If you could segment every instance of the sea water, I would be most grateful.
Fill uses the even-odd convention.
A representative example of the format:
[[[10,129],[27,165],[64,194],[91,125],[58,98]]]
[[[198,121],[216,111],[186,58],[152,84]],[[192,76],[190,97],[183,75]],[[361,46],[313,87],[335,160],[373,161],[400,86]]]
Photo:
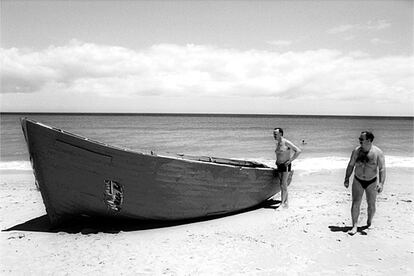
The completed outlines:
[[[19,118],[24,117],[108,144],[140,152],[148,153],[152,151],[162,155],[180,153],[219,157],[255,160],[274,165],[275,157],[275,142],[273,138],[273,128],[278,127],[284,128],[284,136],[302,149],[302,155],[293,163],[295,171],[310,172],[333,170],[345,170],[352,150],[359,145],[358,138],[362,130],[371,130],[375,136],[374,143],[382,149],[385,155],[387,168],[402,168],[412,177],[414,170],[414,126],[412,117],[367,117],[251,115],[207,115],[173,114],[9,114],[1,114],[1,139],[0,170],[31,170],[27,148],[21,128]]]

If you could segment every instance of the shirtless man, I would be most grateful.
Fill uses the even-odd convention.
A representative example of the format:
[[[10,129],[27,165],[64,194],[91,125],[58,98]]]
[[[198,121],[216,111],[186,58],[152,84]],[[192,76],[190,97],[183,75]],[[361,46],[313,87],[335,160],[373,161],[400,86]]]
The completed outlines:
[[[281,203],[282,207],[287,208],[288,206],[288,192],[287,188],[288,182],[288,177],[290,173],[291,169],[291,162],[297,158],[301,152],[300,148],[299,148],[291,142],[283,137],[283,129],[279,128],[275,128],[273,132],[274,138],[276,141],[276,151],[275,149],[276,157],[276,162],[277,170],[281,176],[281,183],[280,181],[281,189]],[[293,149],[294,154],[291,153]]]
[[[347,189],[349,186],[349,179],[355,167],[354,178],[352,186],[352,205],[351,209],[352,223],[353,224],[352,228],[348,233],[353,236],[357,231],[357,225],[362,197],[365,190],[368,207],[367,227],[371,227],[372,220],[376,210],[376,201],[377,193],[382,192],[386,175],[384,154],[377,146],[373,145],[374,135],[368,131],[362,131],[359,140],[360,146],[354,149],[347,167],[344,185]]]

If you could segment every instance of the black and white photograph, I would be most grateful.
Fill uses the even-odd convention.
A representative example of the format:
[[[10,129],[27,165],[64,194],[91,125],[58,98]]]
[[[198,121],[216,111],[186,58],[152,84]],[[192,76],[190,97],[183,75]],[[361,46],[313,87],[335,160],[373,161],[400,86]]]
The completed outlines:
[[[153,0],[0,0],[0,275],[407,275],[414,275],[414,2],[409,0]]]

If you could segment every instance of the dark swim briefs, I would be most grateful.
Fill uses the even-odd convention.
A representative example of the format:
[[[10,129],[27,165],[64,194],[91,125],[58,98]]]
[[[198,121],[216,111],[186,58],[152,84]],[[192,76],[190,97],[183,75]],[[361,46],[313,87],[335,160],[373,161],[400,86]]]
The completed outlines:
[[[291,170],[291,162],[287,167],[286,164],[277,164],[277,171],[280,172],[290,172]]]
[[[371,184],[375,182],[376,182],[377,178],[377,177],[372,178],[374,179],[368,180],[363,180],[359,178],[356,176],[355,175],[355,179],[360,183],[363,188],[364,189],[365,189]]]

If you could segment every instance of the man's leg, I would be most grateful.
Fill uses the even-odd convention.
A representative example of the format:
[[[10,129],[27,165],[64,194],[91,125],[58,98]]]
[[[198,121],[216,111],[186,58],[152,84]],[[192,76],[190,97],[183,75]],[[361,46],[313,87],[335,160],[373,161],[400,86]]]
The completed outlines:
[[[354,235],[357,231],[358,217],[359,217],[360,209],[361,202],[364,191],[364,190],[359,182],[354,178],[352,186],[352,205],[351,209],[352,223],[352,229],[348,232],[350,235]]]
[[[377,193],[376,186],[376,182],[374,182],[367,187],[366,192],[366,197],[367,201],[368,209],[367,227],[370,227],[372,222],[373,217],[376,211],[376,201]]]
[[[287,184],[287,180],[289,173],[290,172],[282,172],[281,175],[282,175],[281,182],[281,203],[282,207],[288,208],[288,193]]]

